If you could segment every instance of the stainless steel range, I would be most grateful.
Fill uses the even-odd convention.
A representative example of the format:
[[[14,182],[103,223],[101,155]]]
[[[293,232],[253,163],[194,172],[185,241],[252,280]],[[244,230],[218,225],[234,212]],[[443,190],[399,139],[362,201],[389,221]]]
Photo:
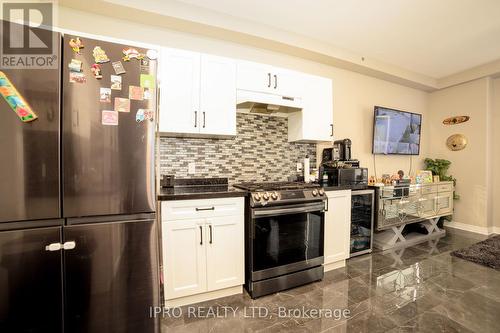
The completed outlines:
[[[252,298],[258,297],[323,279],[323,252],[324,214],[326,207],[326,196],[323,189],[319,185],[295,182],[279,182],[277,183],[241,183],[234,186],[248,191],[246,206],[245,236],[246,258],[246,288]]]

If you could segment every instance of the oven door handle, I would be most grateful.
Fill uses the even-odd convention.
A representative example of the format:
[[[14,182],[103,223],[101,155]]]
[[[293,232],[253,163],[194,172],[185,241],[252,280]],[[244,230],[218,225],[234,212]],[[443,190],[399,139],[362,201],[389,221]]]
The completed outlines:
[[[292,207],[288,206],[284,206],[281,208],[265,208],[253,209],[252,215],[256,218],[263,217],[282,215],[298,213],[317,212],[324,212],[325,208],[324,201],[319,203],[309,204],[305,204],[297,205]]]

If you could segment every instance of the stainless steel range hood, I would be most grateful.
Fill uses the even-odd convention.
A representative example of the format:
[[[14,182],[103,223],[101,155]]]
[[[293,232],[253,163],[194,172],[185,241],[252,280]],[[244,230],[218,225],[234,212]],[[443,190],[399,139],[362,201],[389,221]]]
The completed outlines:
[[[302,109],[302,102],[301,98],[295,97],[290,97],[267,93],[243,90],[237,90],[237,109],[242,110],[249,110],[250,113],[273,114],[287,114],[303,110]]]

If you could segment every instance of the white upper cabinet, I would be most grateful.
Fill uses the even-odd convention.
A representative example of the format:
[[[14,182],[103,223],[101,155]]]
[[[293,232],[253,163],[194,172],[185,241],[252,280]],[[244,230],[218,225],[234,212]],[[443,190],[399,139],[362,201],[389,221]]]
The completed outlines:
[[[161,83],[159,131],[169,133],[199,133],[198,120],[199,105],[200,101],[199,95],[200,85],[200,54],[193,52],[169,49],[163,49],[161,53],[160,72]]]
[[[332,80],[317,76],[302,74],[300,79],[303,83],[303,89],[302,102],[303,108],[301,111],[290,114],[288,118],[288,124],[289,130],[288,141],[318,142],[319,141],[331,141],[333,138],[333,93]]]
[[[272,94],[293,98],[301,97],[303,81],[301,79],[301,74],[295,71],[279,68],[263,64],[246,61],[238,61],[237,85],[237,89]]]
[[[200,133],[219,135],[236,135],[236,62],[230,59],[208,55],[201,55],[201,78],[200,101],[201,121]]]
[[[160,89],[160,112],[159,131],[164,134],[193,136],[206,135],[223,136],[236,135],[236,62],[231,59],[181,50],[164,48],[161,53],[160,64],[161,71],[160,78],[161,82]]]

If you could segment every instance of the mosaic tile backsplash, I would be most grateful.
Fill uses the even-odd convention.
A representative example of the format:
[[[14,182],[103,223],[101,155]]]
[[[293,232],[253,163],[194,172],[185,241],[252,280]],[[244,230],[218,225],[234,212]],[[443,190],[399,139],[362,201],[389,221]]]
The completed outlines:
[[[173,138],[161,137],[160,142],[160,174],[173,174],[177,178],[212,177],[227,177],[230,182],[257,181],[287,181],[289,176],[297,175],[296,168],[297,162],[302,162],[306,155],[310,156],[311,167],[316,165],[316,144],[306,143],[291,143],[287,142],[288,132],[288,124],[286,118],[265,115],[237,113],[237,137],[229,139]],[[196,169],[196,174],[188,174],[188,165],[191,161],[195,163]]]

